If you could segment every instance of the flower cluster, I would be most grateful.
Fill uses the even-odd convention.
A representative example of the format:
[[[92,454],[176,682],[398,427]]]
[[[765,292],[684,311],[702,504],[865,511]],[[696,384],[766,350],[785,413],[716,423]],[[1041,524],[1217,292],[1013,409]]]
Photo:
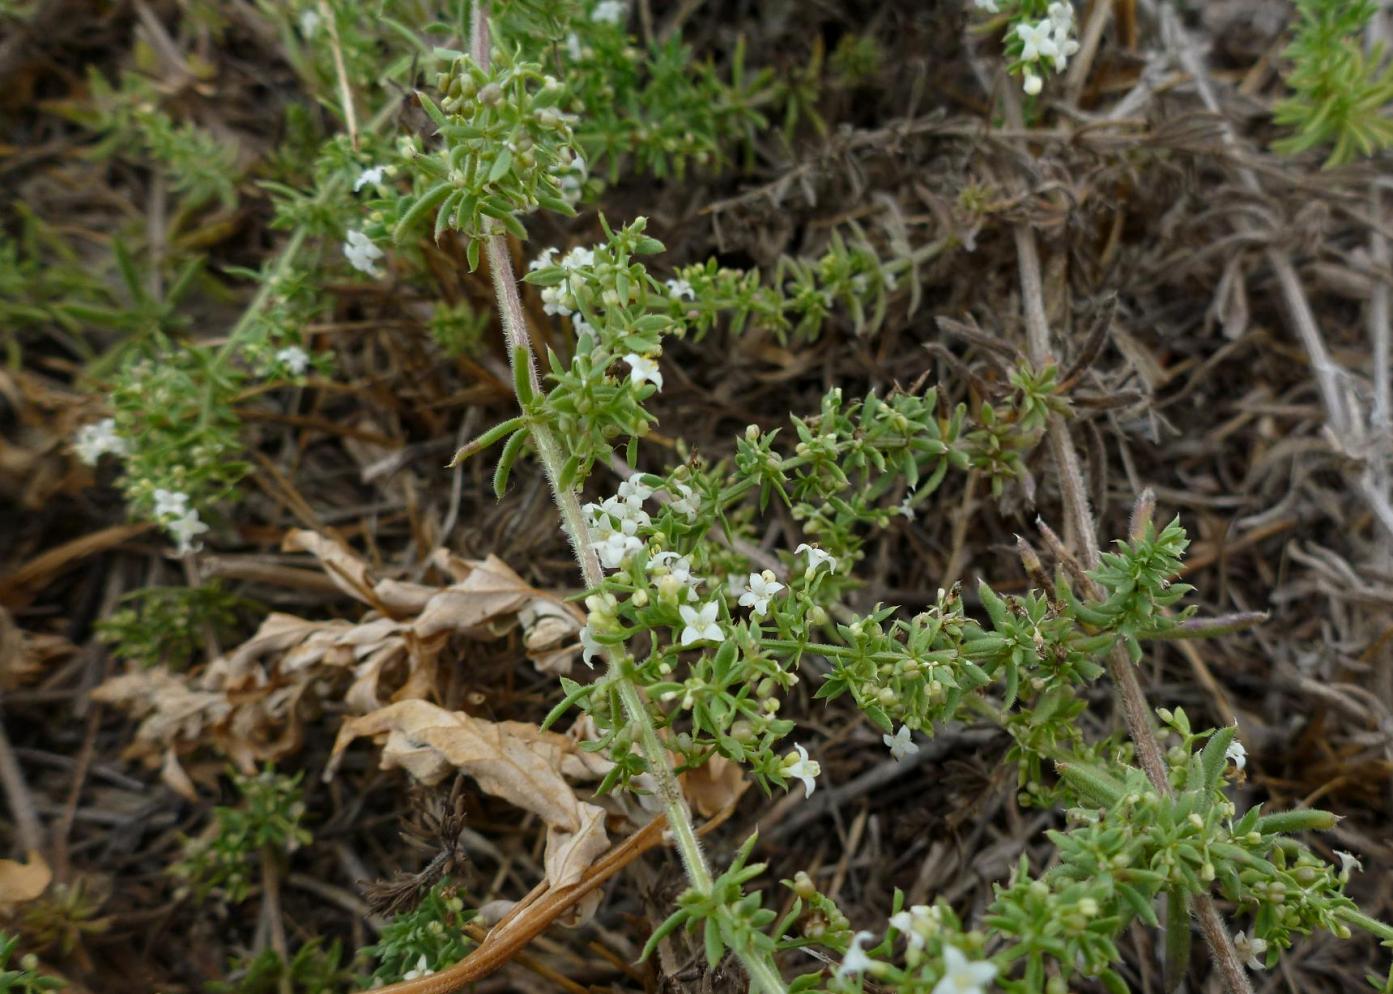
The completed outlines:
[[[123,456],[129,452],[129,442],[117,433],[115,418],[107,418],[81,427],[75,435],[72,445],[74,452],[82,462],[90,466],[95,466],[105,454]]]
[[[1038,95],[1043,87],[1043,75],[1051,70],[1062,74],[1067,67],[1069,57],[1078,52],[1079,44],[1072,36],[1075,28],[1075,15],[1072,3],[1067,0],[1058,0],[1049,4],[1046,17],[1034,22],[1018,23],[1015,28],[1015,40],[1019,46],[1017,67],[1024,73],[1023,88],[1028,95]]]

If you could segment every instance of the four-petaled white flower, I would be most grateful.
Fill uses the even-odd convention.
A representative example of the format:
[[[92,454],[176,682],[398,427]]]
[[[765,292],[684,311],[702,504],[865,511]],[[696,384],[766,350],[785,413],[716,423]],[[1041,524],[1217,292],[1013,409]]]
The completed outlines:
[[[896,508],[897,513],[909,520],[914,520],[916,517],[916,511],[912,504],[913,494],[906,496]]]
[[[800,744],[795,745],[796,754],[792,752],[783,759],[783,773],[790,778],[801,780],[805,790],[805,799],[810,798],[816,786],[815,778],[821,774],[821,764],[814,760],[810,760],[807,750]]]
[[[202,544],[196,541],[197,537],[208,530],[208,526],[202,522],[196,509],[189,509],[179,517],[171,521],[167,522],[165,526],[177,543],[177,550],[181,555],[200,549]]]
[[[1335,854],[1339,859],[1341,863],[1341,878],[1348,878],[1353,869],[1357,869],[1362,872],[1363,868],[1361,861],[1350,852],[1337,850],[1336,849]]]
[[[540,254],[530,262],[528,267],[529,271],[536,271],[556,265],[555,257],[557,252],[556,247],[547,247]]]
[[[381,276],[380,272],[375,265],[375,261],[383,257],[384,253],[361,231],[349,230],[343,246],[344,255],[355,269],[373,276]]]
[[[901,725],[899,731],[893,735],[884,733],[882,740],[889,749],[894,760],[898,762],[919,751],[919,746],[913,742],[911,737],[912,733],[907,725]]]
[[[102,456],[107,454],[122,455],[126,454],[129,448],[128,443],[117,434],[114,418],[108,418],[81,427],[77,432],[73,442],[73,448],[79,459],[87,465],[96,465]]]
[[[1244,931],[1239,931],[1233,938],[1235,948],[1239,956],[1251,970],[1261,970],[1266,968],[1265,962],[1260,958],[1265,954],[1268,946],[1267,940],[1254,936],[1250,937],[1246,935]]]
[[[1023,44],[1021,59],[1027,62],[1032,62],[1044,57],[1054,58],[1059,52],[1054,36],[1054,25],[1047,19],[1032,25],[1023,23],[1017,25],[1016,32]]]
[[[1071,3],[1057,1],[1050,3],[1047,9],[1047,14],[1055,33],[1067,32],[1072,28],[1075,14]]]
[[[1057,51],[1053,57],[1054,64],[1056,72],[1063,73],[1067,68],[1069,57],[1077,53],[1079,49],[1079,43],[1065,33],[1057,33],[1055,39]]]
[[[968,960],[964,953],[952,945],[945,945],[943,949],[944,955],[944,974],[933,989],[933,994],[984,994],[999,970],[994,964],[985,961],[975,962]]]
[[[416,965],[413,969],[406,971],[403,975],[403,980],[409,981],[432,975],[436,972],[429,967],[426,955],[422,954],[419,958]]]
[[[916,905],[890,916],[889,924],[902,934],[910,950],[922,950],[926,943],[927,935],[939,925],[937,908],[924,905]]]
[[[355,181],[353,188],[354,192],[358,192],[366,185],[377,185],[383,182],[386,170],[386,166],[374,166],[374,167],[363,170]]]
[[[185,514],[188,510],[189,497],[186,493],[159,488],[154,491],[155,507],[155,514],[157,518],[177,517]]]
[[[575,246],[560,260],[560,265],[569,271],[574,271],[579,268],[594,266],[594,250],[581,246]]]
[[[640,356],[635,353],[627,353],[622,359],[631,367],[630,376],[630,382],[637,384],[647,381],[653,383],[658,390],[663,389],[663,379],[662,374],[656,362],[651,358]]]
[[[621,0],[602,0],[595,7],[591,14],[592,21],[617,25],[622,24],[627,18],[627,5]]]
[[[608,569],[616,569],[622,566],[629,557],[643,547],[643,542],[633,535],[622,530],[613,530],[597,541],[590,543],[596,551],[603,566]]]
[[[713,601],[696,608],[686,605],[679,606],[679,613],[685,625],[680,637],[680,645],[689,645],[704,641],[720,641],[724,636],[723,630],[717,620],[719,602]]]
[[[826,565],[831,572],[836,570],[836,559],[832,555],[817,547],[803,542],[795,549],[795,555],[800,554],[806,551],[808,555],[808,565],[805,571],[805,579],[810,579],[822,565]]]
[[[626,503],[632,505],[640,505],[651,497],[654,489],[646,485],[637,475],[621,482],[617,491],[618,497]]]
[[[877,963],[862,951],[862,945],[874,938],[873,932],[865,931],[858,931],[853,937],[843,961],[836,971],[836,979],[843,979],[853,975],[858,975],[872,968]]]
[[[682,514],[689,520],[694,520],[698,514],[698,500],[692,488],[682,483],[674,482],[666,486],[671,497],[669,504],[670,508]]]
[[[669,550],[657,553],[649,561],[649,571],[664,570],[666,575],[684,585],[694,585],[698,582],[691,574],[692,564],[690,558]]]
[[[753,616],[758,618],[767,613],[771,598],[784,588],[783,584],[777,581],[774,573],[768,569],[758,574],[752,572],[739,598],[739,605],[751,608]]]
[[[1225,753],[1226,758],[1234,763],[1235,767],[1240,771],[1244,770],[1246,765],[1246,749],[1238,739],[1234,738],[1227,747]]]
[[[602,646],[594,637],[589,624],[580,628],[579,637],[582,649],[582,660],[588,668],[594,669],[594,657],[602,652]]]
[[[695,295],[694,290],[690,282],[684,279],[669,279],[664,282],[670,297],[676,299],[682,299],[695,300]]]
[[[309,364],[310,358],[307,352],[301,347],[292,345],[279,350],[276,355],[277,361],[284,365],[292,375],[297,376],[303,375]]]

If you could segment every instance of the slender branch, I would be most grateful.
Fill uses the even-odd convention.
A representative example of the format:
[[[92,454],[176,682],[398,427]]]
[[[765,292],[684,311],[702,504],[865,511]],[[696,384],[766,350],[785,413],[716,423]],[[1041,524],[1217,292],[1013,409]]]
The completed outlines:
[[[714,883],[668,753],[657,734],[647,702],[628,669],[627,657],[619,650],[607,648],[602,652],[609,670],[606,678],[614,682],[664,809],[670,832],[693,890],[708,895]],[[575,488],[561,485],[566,453],[550,425],[537,418],[527,417],[528,429],[560,511],[563,527],[571,543],[586,587],[599,587],[604,578]],[[496,233],[486,238],[486,251],[499,306],[510,361],[516,374],[518,364],[525,363],[533,394],[540,397],[542,389],[504,236]],[[755,988],[768,994],[781,994],[786,989],[771,958],[748,948],[735,949]],[[490,51],[487,3],[476,3],[471,26],[471,53],[481,67],[488,68]],[[524,416],[531,414],[520,396]]]
[[[327,26],[331,51],[340,92],[340,97],[346,125],[352,145],[356,150],[358,146],[358,132],[355,105],[341,46],[336,15],[327,0],[318,0],[318,6],[321,17]]]
[[[1116,688],[1120,709],[1141,765],[1153,787],[1163,796],[1172,796],[1166,763],[1152,724],[1150,709],[1135,668],[1125,649],[1119,643],[1108,656],[1108,670]],[[1049,442],[1058,473],[1067,522],[1086,569],[1092,569],[1100,563],[1100,553],[1080,460],[1062,415],[1051,413],[1049,421]],[[1049,328],[1044,306],[1040,262],[1034,232],[1027,224],[1018,224],[1014,231],[1027,334],[1027,350],[1032,363],[1040,368],[1049,358]],[[1228,932],[1210,894],[1195,896],[1194,904],[1201,929],[1230,994],[1252,994],[1252,988]],[[1014,89],[1006,87],[1006,116],[1012,127],[1023,127],[1022,111]],[[1089,596],[1099,600],[1102,591],[1086,576]]]

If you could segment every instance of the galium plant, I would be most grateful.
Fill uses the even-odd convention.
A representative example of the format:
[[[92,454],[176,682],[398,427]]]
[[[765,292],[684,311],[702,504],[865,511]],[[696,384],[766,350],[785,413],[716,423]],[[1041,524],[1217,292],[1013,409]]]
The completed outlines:
[[[868,533],[925,512],[948,473],[977,473],[997,494],[1018,480],[1049,419],[1070,414],[1055,367],[1021,362],[992,397],[948,409],[933,388],[851,398],[836,388],[784,430],[746,429],[726,463],[691,456],[661,472],[639,471],[668,340],[757,326],[785,340],[812,340],[835,310],[873,332],[897,286],[944,245],[883,252],[851,225],[818,258],[782,260],[770,278],[702,262],[662,279],[645,262],[664,250],[641,219],[604,224],[600,243],[531,250],[523,284],[565,334],[543,355],[533,354],[507,239],[527,240],[530,217],[577,212],[608,175],[722,167],[768,105],[807,106],[807,78],[781,94],[769,74],[697,66],[676,39],[638,50],[621,3],[514,3],[461,5],[439,22],[392,4],[371,27],[344,16],[344,4],[281,4],[276,15],[304,76],[343,120],[346,132],[289,152],[265,186],[290,237],[280,257],[253,277],[261,289],[217,349],[191,342],[172,304],[205,277],[191,258],[158,294],[127,277],[123,299],[88,308],[88,319],[130,332],[130,341],[94,365],[110,381],[111,413],[81,429],[73,449],[86,462],[121,461],[127,502],[192,556],[243,473],[237,403],[260,382],[294,384],[327,366],[302,333],[324,307],[323,280],[408,281],[421,264],[422,242],[460,239],[469,266],[487,265],[494,282],[519,411],[460,450],[461,459],[499,445],[494,484],[502,494],[519,459],[535,456],[547,477],[582,574],[588,618],[580,643],[594,678],[568,680],[547,724],[580,710],[598,731],[584,748],[605,751],[614,764],[600,789],[644,792],[664,812],[689,885],[647,947],[682,929],[698,936],[709,964],[735,955],[759,992],[806,991],[1059,992],[1080,975],[1124,991],[1117,938],[1134,920],[1155,928],[1164,903],[1171,970],[1184,969],[1190,904],[1217,892],[1244,918],[1240,946],[1251,967],[1272,966],[1297,936],[1319,928],[1346,936],[1356,926],[1393,940],[1393,931],[1361,914],[1344,894],[1353,863],[1327,864],[1290,833],[1330,825],[1327,813],[1239,811],[1227,789],[1244,762],[1235,728],[1193,730],[1182,711],[1160,712],[1170,737],[1162,782],[1140,771],[1128,741],[1086,741],[1078,719],[1114,650],[1135,664],[1150,642],[1231,632],[1257,618],[1196,618],[1177,579],[1187,539],[1177,520],[1157,528],[1144,509],[1133,532],[1091,571],[1055,547],[1058,575],[1049,579],[1033,549],[1021,548],[1034,588],[1014,596],[980,584],[976,612],[956,585],[915,615],[884,604],[859,615],[844,604]],[[891,758],[905,761],[945,722],[988,720],[1006,731],[1025,802],[1065,812],[1048,870],[1023,865],[1001,885],[987,917],[974,926],[944,902],[906,908],[898,897],[881,928],[858,931],[805,874],[788,883],[795,901],[784,916],[767,907],[752,836],[725,868],[710,865],[676,776],[718,755],[743,766],[764,789],[815,793],[824,772],[783,709],[790,689],[815,676],[817,698],[849,697],[877,730]],[[296,782],[268,773],[236,781],[244,803],[217,811],[215,833],[190,847],[177,872],[200,891],[245,900],[256,864],[307,842]],[[976,0],[1031,95],[1077,51],[1073,5],[1036,0]],[[470,914],[457,897],[438,890],[378,944],[379,980],[440,972],[469,949],[458,933]],[[114,97],[112,119],[97,130],[172,172],[188,167],[168,147],[186,123]],[[240,182],[209,149],[211,173],[176,187],[192,216],[241,193]],[[436,86],[420,96],[428,133],[392,135],[396,89],[413,90],[418,67]],[[774,501],[802,528],[801,540],[767,554],[752,540]],[[437,339],[465,352],[483,328],[468,312],[439,310]],[[800,948],[821,948],[833,967],[786,981],[776,956]],[[391,38],[412,49],[382,73],[359,72]],[[113,249],[116,270],[135,273],[132,254]],[[609,466],[624,476],[616,487],[601,481]],[[870,56],[847,52],[848,72]]]
[[[1274,122],[1294,132],[1273,145],[1279,151],[1295,154],[1321,147],[1331,148],[1325,164],[1328,168],[1347,163],[1360,156],[1370,156],[1393,144],[1393,120],[1386,111],[1393,98],[1393,65],[1388,64],[1383,44],[1364,49],[1364,32],[1380,6],[1371,0],[1296,0],[1297,24],[1284,55],[1291,65],[1285,79],[1290,94],[1274,108]]]
[[[40,994],[47,991],[63,989],[65,983],[57,978],[40,973],[38,957],[31,953],[21,956],[13,969],[11,965],[19,941],[18,937],[0,931],[0,992],[7,994]]]
[[[1022,89],[1029,96],[1039,95],[1043,90],[1045,80],[1055,74],[1062,74],[1067,69],[1069,60],[1078,50],[1076,16],[1072,0],[972,0],[976,9],[991,16],[989,23],[992,30],[1001,29],[1010,71],[1021,78]]]
[[[663,388],[662,343],[700,317],[701,269],[661,284],[639,259],[662,250],[639,219],[619,229],[606,224],[600,245],[538,252],[524,279],[572,332],[570,355],[533,356],[504,238],[526,232],[519,219],[541,207],[569,213],[552,176],[576,130],[565,121],[537,129],[553,88],[541,70],[492,49],[486,11],[477,11],[470,48],[441,79],[443,103],[424,97],[439,143],[409,150],[414,192],[388,213],[398,240],[426,224],[466,236],[471,263],[486,255],[494,278],[520,412],[465,447],[460,458],[503,442],[494,483],[501,494],[518,457],[535,451],[550,482],[587,587],[582,659],[604,670],[590,682],[562,679],[565,696],[547,722],[579,708],[599,732],[584,748],[606,751],[614,766],[600,788],[651,792],[664,810],[691,885],[647,946],[682,928],[699,936],[711,966],[733,953],[759,991],[880,990],[1054,992],[1083,975],[1124,991],[1117,937],[1134,920],[1158,927],[1157,904],[1166,904],[1170,968],[1178,978],[1188,954],[1190,902],[1218,891],[1252,922],[1238,943],[1252,967],[1270,966],[1297,935],[1321,928],[1346,936],[1354,924],[1388,938],[1393,932],[1360,914],[1343,893],[1351,867],[1326,864],[1289,833],[1333,824],[1327,813],[1238,811],[1226,788],[1244,758],[1234,727],[1194,732],[1182,711],[1160,713],[1175,739],[1166,754],[1168,783],[1156,784],[1133,763],[1127,743],[1083,741],[1077,719],[1114,649],[1136,663],[1146,642],[1229,632],[1261,620],[1251,616],[1201,620],[1180,604],[1188,588],[1176,581],[1187,540],[1178,520],[1157,528],[1143,500],[1130,537],[1087,572],[1062,551],[1057,578],[1019,597],[979,587],[984,616],[971,615],[957,587],[911,618],[886,605],[858,617],[843,605],[864,530],[920,510],[948,472],[975,469],[996,481],[1010,480],[1049,416],[1069,411],[1052,369],[1021,368],[1009,407],[941,412],[934,391],[848,401],[833,389],[816,416],[794,420],[794,447],[753,426],[738,442],[733,466],[691,460],[664,473],[631,472],[610,496],[584,503],[580,490],[621,441],[631,464],[653,419],[644,404]],[[1000,888],[982,928],[970,928],[945,904],[892,908],[885,930],[850,932],[843,915],[806,880],[794,881],[795,906],[780,918],[749,885],[763,873],[752,836],[723,871],[708,864],[674,775],[719,755],[745,766],[764,789],[816,789],[822,767],[780,713],[784,694],[805,677],[811,657],[831,667],[815,696],[851,696],[899,760],[947,721],[986,718],[1010,734],[1024,796],[1066,809],[1067,827],[1050,835],[1060,858],[1040,875],[1024,863]],[[1071,7],[1020,3],[1008,49],[1031,89],[1044,59],[1058,72],[1070,53]],[[808,541],[772,557],[752,552],[755,521],[776,499],[801,523]],[[775,955],[814,942],[831,951],[841,965],[785,983]],[[1023,547],[1027,570],[1043,579],[1038,555]]]
[[[268,856],[280,858],[310,843],[312,836],[301,824],[306,810],[299,784],[301,774],[289,777],[268,769],[253,775],[231,774],[241,802],[235,806],[219,806],[214,811],[213,830],[206,836],[190,840],[186,845],[183,860],[173,866],[171,872],[188,883],[201,898],[216,891],[231,903],[240,903],[248,897],[257,878],[258,862]]]

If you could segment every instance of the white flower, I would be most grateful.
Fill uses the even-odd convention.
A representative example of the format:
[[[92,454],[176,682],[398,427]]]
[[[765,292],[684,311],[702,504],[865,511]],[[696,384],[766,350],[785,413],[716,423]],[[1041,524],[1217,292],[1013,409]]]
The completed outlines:
[[[694,290],[689,281],[682,279],[669,279],[664,282],[670,297],[676,299],[682,299],[695,300],[695,295]]]
[[[1021,59],[1026,62],[1032,62],[1044,57],[1054,57],[1059,53],[1053,35],[1053,25],[1047,18],[1034,25],[1017,24],[1016,32],[1023,43]]]
[[[641,478],[636,475],[621,482],[617,491],[619,498],[629,505],[640,505],[651,497],[653,489],[642,482]]]
[[[603,647],[594,637],[589,624],[580,629],[579,636],[582,648],[582,660],[590,668],[594,668],[593,660],[596,655],[601,653]]]
[[[575,302],[568,287],[564,282],[556,285],[542,288],[540,295],[543,302],[543,312],[550,315],[571,316],[575,310]]]
[[[911,950],[923,950],[927,936],[938,924],[939,914],[936,908],[924,905],[915,905],[890,917],[889,924],[902,934]]]
[[[993,13],[997,13],[999,9],[998,6],[998,0],[975,0],[975,6],[980,9]]]
[[[373,276],[380,276],[381,274],[374,264],[376,260],[382,258],[384,253],[361,231],[351,230],[347,232],[343,248],[344,254],[355,269]]]
[[[201,543],[196,541],[198,535],[208,531],[208,526],[200,520],[197,509],[189,509],[179,517],[164,524],[168,531],[176,540],[179,554],[186,554],[201,548]]]
[[[631,367],[630,378],[631,383],[637,384],[647,381],[653,383],[658,390],[663,389],[663,380],[661,372],[657,364],[653,359],[640,356],[634,353],[627,353],[622,359]]]
[[[836,971],[836,978],[840,980],[853,975],[858,975],[873,967],[876,961],[872,959],[862,951],[861,946],[875,937],[872,932],[866,931],[858,931],[853,937],[843,961]]]
[[[353,188],[355,193],[361,190],[362,187],[369,184],[376,185],[382,183],[385,175],[386,166],[376,166],[364,170],[355,181]]]
[[[909,520],[914,520],[916,517],[916,512],[912,504],[913,493],[906,496],[896,508],[896,512]]]
[[[582,58],[583,53],[579,38],[575,32],[571,32],[566,36],[565,43],[567,52],[571,59],[577,61]]]
[[[791,778],[801,780],[805,790],[805,799],[810,798],[816,786],[815,779],[821,772],[820,764],[814,760],[810,760],[806,749],[801,745],[795,744],[796,755],[791,752],[783,760],[783,773]]]
[[[1246,765],[1246,749],[1239,740],[1235,737],[1230,743],[1226,749],[1225,754],[1226,758],[1234,763],[1235,767],[1240,771],[1244,770]]]
[[[556,247],[550,247],[545,249],[535,258],[530,262],[528,267],[529,271],[536,271],[545,268],[549,268],[556,265],[555,257],[557,252]]]
[[[1348,878],[1353,869],[1357,869],[1363,871],[1362,863],[1350,852],[1336,850],[1335,854],[1339,859],[1341,863],[1341,878]]]
[[[114,418],[108,418],[81,427],[77,432],[73,442],[73,448],[79,459],[87,465],[96,465],[102,456],[108,454],[123,455],[128,452],[128,443],[116,433]]]
[[[284,365],[295,377],[303,374],[308,366],[310,357],[302,347],[292,345],[279,350],[276,355],[277,361]]]
[[[893,758],[898,762],[919,751],[919,746],[912,741],[911,732],[907,725],[902,725],[896,735],[886,734],[881,737],[885,745],[889,748]]]
[[[161,519],[184,515],[188,510],[189,497],[186,493],[159,488],[154,491],[155,505],[155,516]]]
[[[432,975],[436,972],[428,966],[428,961],[426,955],[422,954],[418,959],[416,967],[403,973],[403,980],[409,981]]]
[[[777,580],[774,573],[768,569],[758,574],[754,573],[749,574],[749,579],[739,597],[739,605],[752,608],[752,615],[757,618],[767,613],[771,598],[785,587]]]
[[[1066,34],[1056,34],[1055,43],[1058,50],[1054,57],[1055,72],[1062,73],[1067,69],[1068,58],[1079,51],[1079,43]]]
[[[607,23],[617,25],[622,24],[627,18],[627,7],[623,0],[602,0],[595,7],[591,14],[591,20],[600,23]]]
[[[836,559],[830,554],[815,546],[804,543],[799,545],[795,551],[795,556],[806,551],[808,555],[808,565],[805,571],[805,579],[810,579],[824,563],[831,572],[836,570]]]
[[[719,641],[724,637],[723,629],[716,620],[719,606],[716,600],[703,605],[698,610],[686,605],[679,606],[679,613],[686,626],[680,635],[680,644],[685,646],[706,640]]]
[[[675,482],[667,485],[670,496],[669,507],[685,516],[689,521],[695,519],[698,514],[698,501],[692,489],[687,485]]]
[[[595,549],[604,567],[608,569],[616,569],[622,566],[628,557],[643,547],[643,542],[631,534],[616,530],[608,533],[603,539],[591,543],[591,547]]]
[[[317,33],[321,19],[320,14],[316,11],[311,9],[307,9],[300,14],[299,22],[302,35],[306,38],[311,38]]]
[[[1043,85],[1043,80],[1039,75],[1032,73],[1027,73],[1024,78],[1023,83],[1023,89],[1026,94],[1033,96],[1037,95],[1042,91]]]
[[[560,265],[569,271],[574,271],[579,268],[594,266],[594,253],[592,249],[578,246],[571,249],[560,261]]]
[[[944,945],[944,974],[933,989],[933,994],[984,994],[997,972],[997,967],[989,962],[973,962],[968,960],[964,953],[952,945]]]
[[[672,551],[664,551],[656,554],[649,561],[649,570],[661,569],[666,570],[666,575],[685,585],[695,585],[698,581],[694,579],[691,573],[692,564],[689,557],[681,556],[677,553]]]
[[[1048,5],[1047,14],[1053,28],[1056,32],[1068,32],[1073,26],[1075,13],[1072,4],[1067,2],[1053,2]]]
[[[1233,937],[1234,945],[1239,957],[1244,959],[1246,965],[1252,970],[1261,970],[1266,968],[1266,963],[1259,958],[1266,952],[1268,945],[1267,941],[1256,936],[1248,937],[1244,931],[1240,931]]]

